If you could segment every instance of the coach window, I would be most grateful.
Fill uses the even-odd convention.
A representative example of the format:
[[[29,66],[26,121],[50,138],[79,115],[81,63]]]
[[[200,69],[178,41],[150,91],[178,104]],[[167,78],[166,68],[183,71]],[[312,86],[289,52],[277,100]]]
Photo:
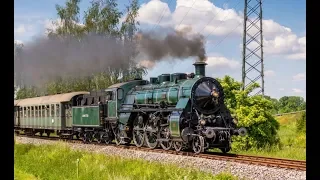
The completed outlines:
[[[60,109],[59,106],[60,108],[59,104],[56,104],[56,117],[59,117],[60,115]]]
[[[20,115],[19,117],[23,117],[23,108],[21,107],[19,107],[19,111]]]
[[[38,117],[38,112],[39,114],[38,107],[38,106],[35,106],[35,117]]]
[[[50,115],[50,107],[51,106],[47,105],[45,107],[45,112],[44,117],[49,117]]]
[[[44,110],[43,106],[39,106],[38,109],[39,107],[39,117],[43,117],[43,114]]]
[[[54,117],[55,109],[54,104],[51,104],[50,109],[50,117]]]
[[[29,106],[28,108],[29,110],[29,117],[33,117],[34,115],[33,110],[33,106]]]
[[[26,117],[26,107],[23,107],[23,117]]]
[[[30,109],[27,105],[26,110],[26,117],[30,117],[29,114]]]
[[[39,106],[39,109],[41,113],[38,115],[42,117],[45,117],[45,111],[46,111],[45,106],[43,105],[42,106]],[[41,109],[41,110],[40,109]]]

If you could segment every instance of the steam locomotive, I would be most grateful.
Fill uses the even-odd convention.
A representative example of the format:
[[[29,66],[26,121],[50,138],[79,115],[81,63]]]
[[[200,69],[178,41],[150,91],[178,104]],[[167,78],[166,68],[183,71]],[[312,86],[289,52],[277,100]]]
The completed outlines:
[[[229,152],[231,148],[231,137],[238,135],[245,136],[246,128],[237,128],[237,120],[233,118],[224,103],[224,94],[222,86],[216,79],[205,76],[205,62],[195,62],[195,72],[188,75],[184,73],[164,74],[157,77],[151,77],[150,81],[139,79],[121,83],[115,84],[104,90],[89,92],[75,92],[57,95],[15,100],[15,133],[23,132],[31,136],[38,132],[42,136],[44,132],[48,136],[54,132],[62,138],[81,138],[86,144],[94,141],[107,144],[114,140],[117,145],[128,145],[133,141],[137,147],[146,146],[150,148],[160,147],[166,150],[174,148],[176,151],[191,150],[197,153],[202,153],[207,149],[218,148],[225,153]]]

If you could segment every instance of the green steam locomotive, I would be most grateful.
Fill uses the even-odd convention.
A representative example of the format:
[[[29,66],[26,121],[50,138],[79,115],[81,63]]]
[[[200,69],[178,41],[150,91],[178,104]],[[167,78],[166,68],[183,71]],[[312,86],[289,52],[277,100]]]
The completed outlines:
[[[222,86],[216,79],[205,76],[205,62],[195,62],[195,73],[187,74],[183,73],[163,74],[157,77],[151,77],[150,81],[139,79],[121,83],[115,84],[104,90],[91,92],[76,92],[18,100],[14,101],[15,113],[14,123],[16,133],[24,132],[30,136],[39,133],[41,137],[45,132],[48,136],[55,132],[62,138],[81,138],[86,144],[95,141],[108,144],[114,140],[117,145],[128,145],[133,141],[137,147],[146,146],[150,148],[160,147],[166,150],[173,148],[177,151],[185,150],[192,150],[196,153],[201,153],[209,149],[218,148],[225,153],[231,150],[231,137],[235,135],[246,135],[246,128],[237,128],[237,120],[233,118],[224,103],[224,94]]]

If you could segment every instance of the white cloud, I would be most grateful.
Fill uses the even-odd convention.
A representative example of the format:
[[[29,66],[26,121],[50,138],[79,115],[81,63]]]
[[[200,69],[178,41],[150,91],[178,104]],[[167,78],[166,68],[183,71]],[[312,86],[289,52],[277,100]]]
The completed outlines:
[[[294,88],[291,90],[295,93],[301,93],[304,92],[300,89]]]
[[[267,77],[272,77],[276,75],[274,71],[270,70],[266,70],[268,71],[264,71],[264,75]]]
[[[279,88],[279,91],[284,91],[286,89],[283,88]]]
[[[21,24],[16,28],[14,28],[14,33],[17,34],[23,34],[27,32],[28,31],[30,31],[34,28],[30,25],[27,25]]]
[[[19,40],[14,40],[14,43],[20,45],[24,44],[23,43],[23,41]]]
[[[306,74],[304,73],[299,73],[293,76],[293,81],[302,81],[306,80]]]
[[[220,56],[221,57],[208,57],[206,63],[208,64],[207,68],[210,69],[235,69],[240,67],[240,63],[239,62],[234,60],[230,60],[224,57]]]
[[[177,29],[181,29],[190,26],[193,31],[201,33],[207,36],[207,35],[224,36],[228,34],[234,29],[234,31],[229,35],[234,35],[241,36],[243,29],[242,25],[243,19],[242,14],[237,12],[233,9],[227,7],[221,8],[218,7],[208,0],[177,0],[176,7],[172,13],[170,10],[168,4],[159,0],[152,0],[147,3],[143,4],[139,10],[139,16],[138,20],[142,23],[153,24],[158,24],[167,27],[173,27]],[[290,28],[281,25],[271,19],[267,20],[265,19],[263,22],[264,50],[266,56],[273,55],[283,55],[288,59],[300,59],[305,60],[306,48],[306,44],[305,37],[299,37],[292,32]],[[257,28],[251,28],[249,33],[253,35],[257,32]],[[257,46],[252,43],[251,45],[254,49]],[[161,18],[161,23],[158,22]],[[208,42],[212,42],[210,39]]]

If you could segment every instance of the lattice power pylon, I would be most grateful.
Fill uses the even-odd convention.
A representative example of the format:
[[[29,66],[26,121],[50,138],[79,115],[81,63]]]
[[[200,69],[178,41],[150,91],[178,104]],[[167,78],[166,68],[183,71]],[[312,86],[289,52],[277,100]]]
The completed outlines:
[[[253,83],[259,83],[260,87],[256,92],[252,92],[256,95],[260,94],[264,95],[264,74],[263,43],[262,18],[262,0],[245,0],[244,11],[244,21],[243,44],[243,49],[242,76],[243,90]]]

